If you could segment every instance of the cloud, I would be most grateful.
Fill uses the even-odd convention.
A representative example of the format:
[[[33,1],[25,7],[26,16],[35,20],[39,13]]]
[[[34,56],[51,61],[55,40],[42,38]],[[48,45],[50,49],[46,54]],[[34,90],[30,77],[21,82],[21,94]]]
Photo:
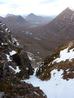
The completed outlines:
[[[57,15],[58,14],[67,7],[74,8],[74,0],[0,0],[0,15],[5,15],[6,13],[17,14],[28,14],[32,12],[33,13],[41,15]]]
[[[52,3],[57,1],[59,0],[43,0],[39,3],[45,3],[43,4],[48,3]]]
[[[3,0],[4,1],[0,0],[0,5],[3,4],[5,4],[5,1]]]

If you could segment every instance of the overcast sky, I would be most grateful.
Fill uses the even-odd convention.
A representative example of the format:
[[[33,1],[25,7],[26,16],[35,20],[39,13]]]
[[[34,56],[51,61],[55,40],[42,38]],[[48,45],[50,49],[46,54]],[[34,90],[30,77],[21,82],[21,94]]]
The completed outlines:
[[[52,15],[57,15],[66,8],[69,7],[72,9],[74,9],[74,0],[0,0],[0,15],[6,15],[7,13],[14,14],[18,14],[16,15],[20,14],[23,15],[31,13],[34,13],[38,15],[49,15],[47,16]]]

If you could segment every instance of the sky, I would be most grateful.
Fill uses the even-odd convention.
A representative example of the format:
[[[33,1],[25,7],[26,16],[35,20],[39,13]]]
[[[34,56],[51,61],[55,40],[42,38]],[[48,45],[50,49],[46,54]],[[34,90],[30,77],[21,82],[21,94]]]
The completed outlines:
[[[31,13],[33,13],[37,15],[39,15],[52,16],[57,15],[61,12],[66,8],[68,7],[74,10],[74,0],[0,0],[0,16],[4,16],[9,13],[12,14],[19,15],[23,15]]]

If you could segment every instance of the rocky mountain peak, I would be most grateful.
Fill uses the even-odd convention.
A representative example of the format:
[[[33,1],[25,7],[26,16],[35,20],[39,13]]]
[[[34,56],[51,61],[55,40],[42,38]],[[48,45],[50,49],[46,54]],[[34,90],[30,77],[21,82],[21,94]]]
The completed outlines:
[[[66,8],[64,11],[57,16],[57,19],[59,19],[63,21],[72,22],[72,21],[74,18],[74,11],[69,8]]]
[[[62,12],[67,12],[68,13],[73,11],[68,7]]]
[[[37,16],[33,13],[31,13],[26,17],[35,17]]]

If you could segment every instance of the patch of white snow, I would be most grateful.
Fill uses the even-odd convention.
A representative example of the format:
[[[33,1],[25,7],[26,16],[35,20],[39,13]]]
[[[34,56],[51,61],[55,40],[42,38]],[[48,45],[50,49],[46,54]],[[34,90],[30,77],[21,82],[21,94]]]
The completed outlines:
[[[15,52],[17,51],[12,50],[10,53],[11,56],[17,53]]]
[[[39,79],[35,76],[35,72],[34,75],[29,78],[31,79],[24,80],[25,82],[30,83],[34,86],[37,87],[41,87],[39,88],[43,90],[43,91],[47,96],[47,98],[74,98],[74,79],[68,81],[64,80],[60,77],[62,77],[63,70],[57,71],[58,70],[53,70],[51,73],[51,79],[47,81],[43,81]]]
[[[20,72],[21,71],[17,65],[16,68],[16,69],[11,66],[8,67],[11,68],[15,73],[15,74]]]
[[[9,61],[13,61],[10,59],[10,55],[6,54],[8,62]]]
[[[71,61],[74,57],[74,53],[73,49],[72,49],[68,51],[68,48],[65,49],[61,51],[60,52],[60,57],[55,59],[53,62],[54,63],[55,62],[59,63],[59,62],[68,60]]]

